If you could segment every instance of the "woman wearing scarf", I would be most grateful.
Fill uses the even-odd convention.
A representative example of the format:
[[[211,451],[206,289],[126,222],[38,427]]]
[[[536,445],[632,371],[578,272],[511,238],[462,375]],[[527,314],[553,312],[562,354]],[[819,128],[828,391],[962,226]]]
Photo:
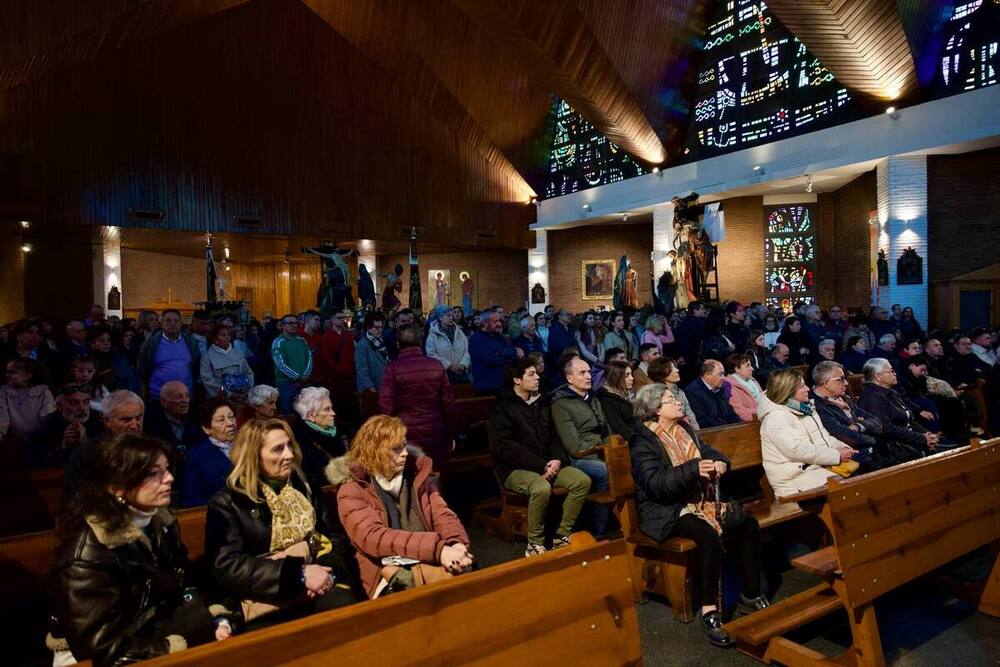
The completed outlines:
[[[338,429],[335,422],[336,416],[328,389],[320,387],[305,387],[296,398],[293,407],[300,418],[294,426],[294,435],[300,449],[301,457],[301,468],[306,480],[317,489],[325,484],[324,470],[331,459],[342,455],[347,451],[343,436],[338,435]]]
[[[205,554],[211,566],[215,581],[232,606],[239,606],[250,628],[349,604],[362,598],[346,538],[333,529],[327,519],[326,500],[320,489],[311,487],[301,472],[302,454],[287,424],[279,419],[257,419],[249,422],[241,429],[232,449],[233,467],[222,488],[210,499],[206,516]]]
[[[240,384],[249,388],[253,386],[254,375],[244,354],[234,345],[232,337],[232,328],[225,325],[216,325],[211,331],[209,339],[211,343],[201,358],[201,381],[209,398],[216,396],[225,390],[227,376],[239,376],[240,379],[230,385]]]
[[[208,501],[223,485],[232,468],[230,452],[237,431],[235,414],[230,404],[222,397],[217,397],[208,401],[202,414],[201,427],[206,436],[204,441],[187,450],[181,483],[181,507],[192,507],[205,505]]]
[[[425,347],[426,355],[442,364],[447,374],[449,381],[453,384],[467,384],[472,381],[468,371],[471,362],[468,347],[468,339],[463,331],[454,321],[454,310],[447,306],[439,306],[434,309],[429,326]]]
[[[729,402],[742,422],[752,422],[756,417],[758,404],[763,396],[763,390],[754,377],[754,369],[750,359],[747,355],[735,354],[727,357],[726,366],[729,373],[724,383],[729,385]]]
[[[851,459],[857,452],[832,436],[826,429],[809,398],[809,391],[800,372],[788,368],[772,374],[765,394],[759,402],[758,415],[761,421],[760,435],[764,470],[776,497],[788,496],[825,485],[827,478],[838,474],[823,466],[836,466]]]
[[[637,506],[641,531],[660,543],[671,537],[684,537],[696,542],[696,590],[700,592],[700,616],[703,629],[712,645],[727,647],[734,643],[724,628],[721,613],[716,601],[720,588],[723,542],[728,544],[728,552],[738,555],[742,573],[742,592],[739,602],[753,612],[770,606],[760,587],[760,543],[758,522],[737,504],[719,503],[716,497],[718,487],[717,480],[730,468],[727,457],[699,440],[697,434],[682,422],[683,409],[664,384],[654,383],[639,390],[635,403],[635,416],[642,424],[630,440],[632,472],[637,488]]]

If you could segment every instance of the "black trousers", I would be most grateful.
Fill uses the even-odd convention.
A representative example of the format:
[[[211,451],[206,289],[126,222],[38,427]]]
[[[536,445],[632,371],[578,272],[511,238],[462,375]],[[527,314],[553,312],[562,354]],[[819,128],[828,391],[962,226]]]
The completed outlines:
[[[724,544],[729,552],[734,550],[739,560],[743,578],[743,594],[747,597],[755,597],[760,594],[761,582],[760,574],[761,560],[760,531],[758,521],[748,513],[738,509],[727,514],[722,523],[723,533],[721,538],[709,523],[693,514],[688,514],[679,518],[672,535],[693,540],[698,546],[694,559],[695,565],[694,577],[702,605],[715,604],[720,579]]]

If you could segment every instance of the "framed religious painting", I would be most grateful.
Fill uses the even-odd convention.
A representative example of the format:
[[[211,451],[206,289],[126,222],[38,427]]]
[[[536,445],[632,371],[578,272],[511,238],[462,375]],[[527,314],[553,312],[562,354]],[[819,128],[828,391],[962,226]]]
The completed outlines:
[[[478,274],[476,269],[466,268],[458,269],[457,278],[452,287],[452,305],[461,306],[466,317],[471,317],[474,310],[478,308]]]
[[[430,269],[427,274],[428,278],[427,283],[427,301],[425,301],[425,307],[429,310],[441,305],[448,306],[452,305],[451,273],[451,269]]]
[[[612,259],[602,259],[598,260],[582,260],[582,300],[608,300],[613,299],[615,270],[616,262]]]

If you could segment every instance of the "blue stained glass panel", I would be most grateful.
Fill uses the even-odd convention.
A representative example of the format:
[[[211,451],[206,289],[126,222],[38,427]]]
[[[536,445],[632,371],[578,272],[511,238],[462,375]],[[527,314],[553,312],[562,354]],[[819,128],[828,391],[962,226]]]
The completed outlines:
[[[769,264],[780,264],[794,262],[812,262],[815,258],[814,237],[810,235],[797,235],[785,237],[773,237],[765,239],[765,261]]]

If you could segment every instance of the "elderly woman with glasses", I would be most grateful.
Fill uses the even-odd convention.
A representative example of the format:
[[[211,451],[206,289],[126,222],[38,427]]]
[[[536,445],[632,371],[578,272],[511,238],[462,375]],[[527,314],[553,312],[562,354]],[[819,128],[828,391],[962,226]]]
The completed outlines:
[[[401,590],[432,583],[470,570],[473,563],[468,536],[460,521],[441,496],[436,479],[432,474],[432,461],[417,449],[407,447],[405,426],[399,418],[379,414],[366,421],[355,436],[347,456],[335,459],[327,470],[328,479],[337,489],[337,501],[340,520],[355,549],[364,588],[370,598]]]
[[[346,540],[327,519],[326,500],[321,490],[310,485],[301,471],[302,455],[287,423],[279,419],[251,420],[240,430],[232,449],[233,468],[223,487],[209,502],[206,516],[205,553],[216,583],[226,597],[241,607],[245,621],[249,623],[273,622],[345,605],[362,598]]]
[[[768,607],[769,602],[761,590],[760,573],[761,554],[758,522],[737,504],[720,502],[718,479],[728,471],[730,461],[726,456],[700,441],[696,432],[684,423],[682,406],[664,384],[654,383],[640,389],[635,401],[635,416],[642,424],[630,440],[633,477],[637,488],[637,502],[640,530],[659,542],[675,536],[696,541],[696,577],[701,606],[699,615],[708,640],[716,646],[727,647],[734,643],[724,628],[720,609],[717,604],[724,541],[731,543],[730,552],[738,555],[743,577],[740,603],[753,612]]]

